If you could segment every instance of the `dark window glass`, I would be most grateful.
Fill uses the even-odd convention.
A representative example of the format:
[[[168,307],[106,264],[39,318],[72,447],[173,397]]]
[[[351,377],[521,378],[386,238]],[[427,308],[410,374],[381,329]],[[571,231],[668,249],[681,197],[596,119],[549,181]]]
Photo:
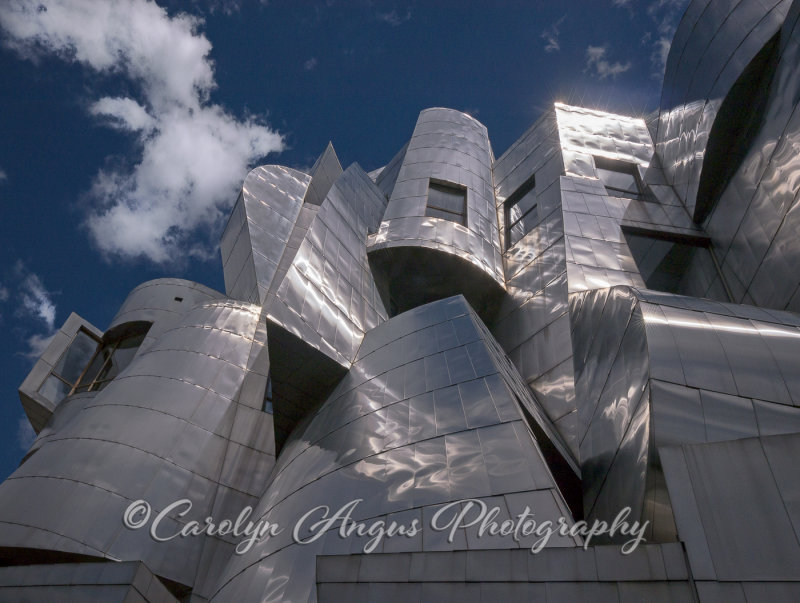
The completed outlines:
[[[75,388],[76,392],[101,390],[130,364],[144,339],[146,333],[131,334],[116,340],[107,342],[98,350],[84,374],[79,385]]]
[[[106,362],[110,357],[113,350],[113,345],[106,344],[98,350],[84,374],[84,375],[76,389],[77,392],[87,391],[96,378],[98,374],[103,368]]]
[[[43,383],[38,390],[39,393],[52,402],[56,403],[60,401],[70,393],[71,386],[55,375],[51,374]]]
[[[109,359],[105,364],[95,380],[98,382],[106,382],[113,379],[129,365],[135,355],[144,338],[144,334],[140,334],[129,337],[123,339],[118,342]]]
[[[634,164],[620,161],[611,160],[600,157],[595,157],[595,163],[598,176],[605,186],[609,195],[634,199],[642,199],[642,194],[638,173]]]
[[[521,186],[505,201],[506,249],[512,247],[538,224],[537,200],[535,189],[535,181],[533,176]]]
[[[427,216],[453,221],[466,226],[466,190],[443,184],[431,182],[429,182],[428,201],[425,214]]]
[[[707,241],[672,239],[662,233],[654,235],[645,232],[623,229],[627,243],[642,278],[648,289],[668,292],[677,294],[714,299],[720,301],[729,301],[724,282],[718,270]]]
[[[77,382],[97,348],[98,341],[83,331],[78,331],[75,337],[54,367],[52,372],[60,377],[72,386]]]
[[[85,368],[92,358],[98,346],[98,341],[86,332],[80,330],[58,360],[48,376],[39,389],[39,393],[52,402],[57,403],[69,394],[83,373]]]

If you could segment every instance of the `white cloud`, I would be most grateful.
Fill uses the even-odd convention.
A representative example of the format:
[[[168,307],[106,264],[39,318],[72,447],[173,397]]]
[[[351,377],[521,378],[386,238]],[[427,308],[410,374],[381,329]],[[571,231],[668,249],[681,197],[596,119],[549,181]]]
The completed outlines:
[[[38,360],[47,348],[55,335],[55,330],[49,334],[35,334],[27,338],[26,342],[28,347],[27,351],[23,352],[22,355],[34,361]]]
[[[675,34],[680,17],[689,0],[654,0],[647,5],[647,13],[655,26],[656,34],[651,44],[651,53],[650,57],[653,68],[653,76],[659,78],[663,76],[672,40]]]
[[[30,424],[29,420],[24,415],[18,419],[17,442],[21,450],[27,452],[37,437],[35,432]]]
[[[18,354],[34,361],[38,359],[52,340],[56,332],[56,306],[52,299],[54,294],[46,288],[38,275],[28,270],[23,261],[18,260],[13,266],[10,272],[11,284],[7,280],[5,285],[0,284],[0,302],[11,304],[13,299],[14,316],[20,319],[34,319],[21,321],[18,331],[24,336],[25,349]],[[40,331],[39,333],[29,334],[34,331]]]
[[[663,75],[665,69],[668,56],[671,45],[671,37],[661,37],[653,43],[653,51],[651,55],[651,60],[656,70],[654,74],[659,76]]]
[[[601,79],[609,77],[615,78],[616,76],[629,70],[632,65],[630,61],[623,64],[619,62],[610,63],[607,57],[607,46],[588,46],[586,53],[586,69]]]
[[[561,23],[565,20],[566,16],[565,14],[547,29],[542,32],[541,36],[547,43],[544,48],[545,52],[560,51],[559,36]]]
[[[304,69],[308,71],[312,70],[317,66],[318,62],[316,58],[315,57],[311,57],[306,61],[304,63]]]
[[[207,0],[201,4],[200,8],[205,8],[211,15],[218,11],[227,16],[231,16],[237,13],[241,10],[240,2],[237,0]],[[267,4],[267,1],[262,0],[262,4]],[[198,5],[197,0],[195,0],[195,4]]]
[[[208,255],[208,247],[192,241],[192,234],[213,231],[224,219],[248,167],[261,156],[283,149],[282,137],[256,117],[236,118],[220,106],[209,102],[209,95],[215,86],[210,42],[198,29],[202,20],[183,14],[170,17],[165,10],[146,0],[118,0],[104,4],[90,0],[8,0],[0,5],[0,25],[5,31],[5,44],[29,59],[50,52],[103,74],[122,74],[137,85],[141,97],[102,97],[89,107],[89,112],[116,128],[130,132],[137,140],[140,156],[128,167],[103,170],[97,176],[91,190],[94,204],[85,221],[91,236],[104,253],[126,257],[144,257],[156,262],[167,262],[185,254]]]
[[[3,169],[0,168],[0,182],[6,181],[8,177],[6,173]]]
[[[652,23],[643,34],[641,40],[642,45],[650,48],[650,58],[653,69],[652,76],[659,79],[663,77],[670,46],[676,30],[680,17],[688,4],[690,0],[649,0],[643,8]],[[640,4],[636,4],[631,0],[612,0],[613,5],[628,9],[630,13],[634,14],[634,5],[640,9]]]
[[[55,322],[56,310],[55,304],[51,301],[51,294],[46,290],[38,276],[32,273],[26,276],[22,281],[20,290],[21,310],[25,313],[43,320],[46,324],[49,331],[53,331]]]
[[[377,13],[376,18],[380,21],[387,23],[392,26],[396,27],[411,19],[411,13],[410,9],[406,11],[405,15],[401,15],[394,9],[387,13]]]
[[[104,97],[92,104],[88,110],[95,116],[101,116],[109,118],[109,125],[120,129],[132,131],[143,131],[150,132],[155,127],[156,121],[145,108],[134,100],[129,98],[116,98]]]

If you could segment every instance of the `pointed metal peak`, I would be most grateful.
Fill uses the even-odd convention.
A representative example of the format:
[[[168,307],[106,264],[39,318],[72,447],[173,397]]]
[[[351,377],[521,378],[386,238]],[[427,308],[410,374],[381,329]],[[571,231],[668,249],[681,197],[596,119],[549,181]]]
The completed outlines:
[[[333,146],[330,141],[325,150],[316,161],[311,170],[311,180],[304,196],[303,203],[313,204],[318,206],[322,203],[336,179],[341,175],[343,171]]]

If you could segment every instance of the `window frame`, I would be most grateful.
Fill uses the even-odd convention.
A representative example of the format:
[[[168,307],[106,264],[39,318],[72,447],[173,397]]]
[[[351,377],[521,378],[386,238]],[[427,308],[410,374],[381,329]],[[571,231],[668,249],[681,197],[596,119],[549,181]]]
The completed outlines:
[[[64,349],[56,362],[50,370],[47,377],[53,376],[70,387],[69,395],[73,394],[75,388],[80,382],[88,368],[90,366],[102,344],[101,340],[97,336],[81,326],[78,329],[70,342]],[[59,374],[55,372],[55,367],[64,355],[68,353],[79,333],[83,333],[88,336],[91,340],[94,340],[97,346],[88,363],[83,369],[74,383],[71,383]]]
[[[640,275],[646,286],[650,288],[641,271],[639,262],[630,247],[629,235],[663,242],[706,250],[717,277],[728,299],[724,300],[715,300],[724,303],[733,303],[734,299],[730,288],[715,254],[712,239],[706,235],[693,236],[623,224],[620,228],[626,245]],[[651,289],[654,291],[671,292],[660,289]]]
[[[526,231],[518,240],[511,243],[511,234],[513,227],[523,221],[525,217],[538,208],[538,197],[535,190],[536,182],[534,173],[519,186],[514,191],[503,203],[504,239],[504,245],[505,251],[509,250],[527,235],[532,229]],[[511,221],[511,212],[514,207],[532,190],[537,201],[518,218]]]
[[[625,198],[638,201],[646,200],[646,188],[640,174],[636,163],[602,156],[593,156],[595,171],[599,180],[602,182],[609,196]],[[630,175],[633,176],[637,191],[636,196],[627,190],[608,185],[598,173],[600,169],[607,171]]]
[[[429,180],[426,198],[425,217],[449,221],[462,226],[467,227],[468,201],[468,191],[467,187],[456,183],[430,178]],[[437,188],[451,189],[463,195],[463,213],[455,212],[449,209],[436,206],[431,204],[430,189]],[[448,214],[461,217],[461,221],[438,216],[433,216],[428,214],[428,208]]]
[[[93,365],[98,355],[104,350],[104,342],[98,339],[98,346],[76,383],[72,387],[68,395],[72,395],[76,393],[84,393],[102,390],[107,384],[115,379],[116,375],[114,377],[101,379],[99,377],[105,374],[104,371],[109,365],[121,342],[128,340],[135,337],[141,337],[142,340],[137,347],[137,351],[147,334],[147,330],[140,333],[130,333],[117,337],[109,347],[105,349],[111,351],[100,366],[96,374],[87,385],[83,380],[87,372]]]

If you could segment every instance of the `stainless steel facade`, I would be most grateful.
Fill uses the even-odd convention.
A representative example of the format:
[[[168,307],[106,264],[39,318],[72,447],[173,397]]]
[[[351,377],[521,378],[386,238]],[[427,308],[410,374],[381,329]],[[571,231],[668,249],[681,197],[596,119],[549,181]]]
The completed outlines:
[[[386,166],[367,175],[356,163],[343,170],[331,144],[307,173],[279,166],[260,166],[247,175],[220,242],[226,293],[179,279],[151,280],[132,291],[105,332],[72,314],[20,387],[20,398],[38,437],[16,472],[0,486],[0,600],[243,601],[473,600],[758,602],[800,600],[800,216],[797,146],[800,130],[800,0],[699,1],[691,2],[671,45],[659,111],[646,120],[557,103],[497,159],[485,127],[470,116],[443,107],[422,111],[409,141]],[[613,518],[629,507],[631,521],[646,522],[647,543],[623,555],[624,535],[555,535],[535,554],[536,536],[481,535],[477,524],[448,537],[430,523],[442,508],[467,509],[467,498],[497,509],[496,521],[512,521],[529,506],[539,522],[562,522],[567,530]],[[146,499],[155,515],[180,498],[192,501],[191,513],[169,513],[164,530],[173,534],[202,518],[229,519],[252,506],[252,519],[286,528],[242,551],[231,533],[157,540],[121,521],[131,502]],[[291,530],[315,507],[341,508],[354,500],[353,521],[420,526],[412,535],[381,539],[366,553],[373,535],[330,532],[309,544]]]

